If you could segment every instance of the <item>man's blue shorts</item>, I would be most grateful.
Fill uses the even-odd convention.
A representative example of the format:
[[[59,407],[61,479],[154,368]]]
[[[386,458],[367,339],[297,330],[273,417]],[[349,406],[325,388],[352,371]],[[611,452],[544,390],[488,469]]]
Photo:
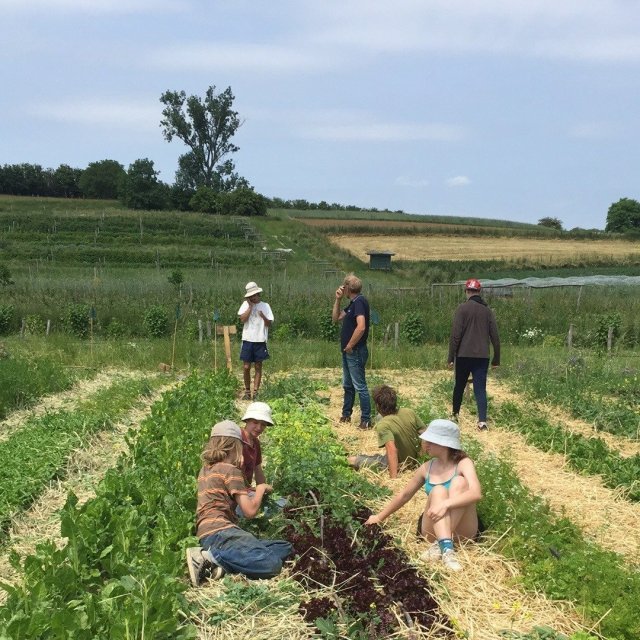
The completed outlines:
[[[240,360],[243,362],[261,362],[269,358],[269,355],[266,342],[255,342],[243,341],[240,354]]]

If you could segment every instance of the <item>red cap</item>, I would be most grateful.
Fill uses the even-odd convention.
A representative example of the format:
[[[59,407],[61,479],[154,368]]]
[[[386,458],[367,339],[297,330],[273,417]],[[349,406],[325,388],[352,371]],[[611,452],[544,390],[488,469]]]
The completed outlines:
[[[471,278],[473,279],[468,279],[465,284],[465,289],[468,290],[473,290],[477,291],[481,290],[481,284],[479,280],[475,279]]]

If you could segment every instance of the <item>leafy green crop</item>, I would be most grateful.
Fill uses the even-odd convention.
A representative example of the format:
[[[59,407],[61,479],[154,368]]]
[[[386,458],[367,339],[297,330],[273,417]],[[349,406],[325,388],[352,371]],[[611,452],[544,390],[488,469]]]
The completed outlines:
[[[184,548],[193,541],[196,500],[196,478],[200,464],[199,457],[213,422],[234,415],[233,398],[237,382],[225,373],[214,376],[192,376],[182,385],[153,406],[151,415],[129,439],[130,452],[107,474],[97,490],[96,497],[80,506],[72,494],[62,511],[62,535],[68,537],[68,543],[60,549],[46,542],[37,546],[35,554],[24,559],[24,583],[18,587],[3,586],[8,593],[7,603],[0,610],[0,637],[39,639],[146,638],[180,640],[196,637],[194,629],[189,623],[190,606],[183,595],[185,589]],[[14,555],[14,566],[20,567],[19,559]]]

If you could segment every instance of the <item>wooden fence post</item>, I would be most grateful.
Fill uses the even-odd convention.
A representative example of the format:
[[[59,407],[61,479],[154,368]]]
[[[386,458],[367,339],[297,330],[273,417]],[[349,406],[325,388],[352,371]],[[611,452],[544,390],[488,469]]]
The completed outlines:
[[[607,341],[607,351],[609,355],[611,355],[613,340],[614,327],[613,326],[609,326],[608,330]]]
[[[567,338],[567,347],[572,348],[573,339],[573,335],[574,325],[570,323]]]
[[[48,337],[50,333],[51,324],[51,320],[49,319],[47,319],[46,326],[46,337]]]
[[[396,322],[394,326],[394,349],[398,349],[399,331],[399,322]]]
[[[203,324],[201,319],[199,317],[198,322],[198,327],[199,343],[202,344],[203,340]]]

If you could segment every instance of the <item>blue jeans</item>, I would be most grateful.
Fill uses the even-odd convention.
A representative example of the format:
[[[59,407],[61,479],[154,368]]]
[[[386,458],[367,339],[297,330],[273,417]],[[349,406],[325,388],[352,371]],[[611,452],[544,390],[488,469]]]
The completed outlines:
[[[248,532],[236,527],[231,527],[205,537],[200,540],[202,548],[210,552],[215,562],[229,573],[241,573],[252,579],[266,579],[271,578],[279,574],[282,568],[283,562],[292,552],[292,546],[284,540],[260,540]]]
[[[350,417],[352,413],[356,392],[358,393],[360,402],[361,420],[365,422],[369,422],[371,417],[371,404],[365,376],[365,368],[368,357],[368,350],[366,343],[356,346],[349,355],[343,351],[342,355],[343,367],[343,377],[344,399],[342,411],[342,416]]]
[[[478,415],[478,421],[482,422],[486,422],[487,416],[487,405],[486,384],[489,362],[489,358],[457,357],[455,361],[455,382],[453,394],[453,413],[458,414],[461,406],[465,388],[470,374],[472,374],[474,395],[476,400]]]

